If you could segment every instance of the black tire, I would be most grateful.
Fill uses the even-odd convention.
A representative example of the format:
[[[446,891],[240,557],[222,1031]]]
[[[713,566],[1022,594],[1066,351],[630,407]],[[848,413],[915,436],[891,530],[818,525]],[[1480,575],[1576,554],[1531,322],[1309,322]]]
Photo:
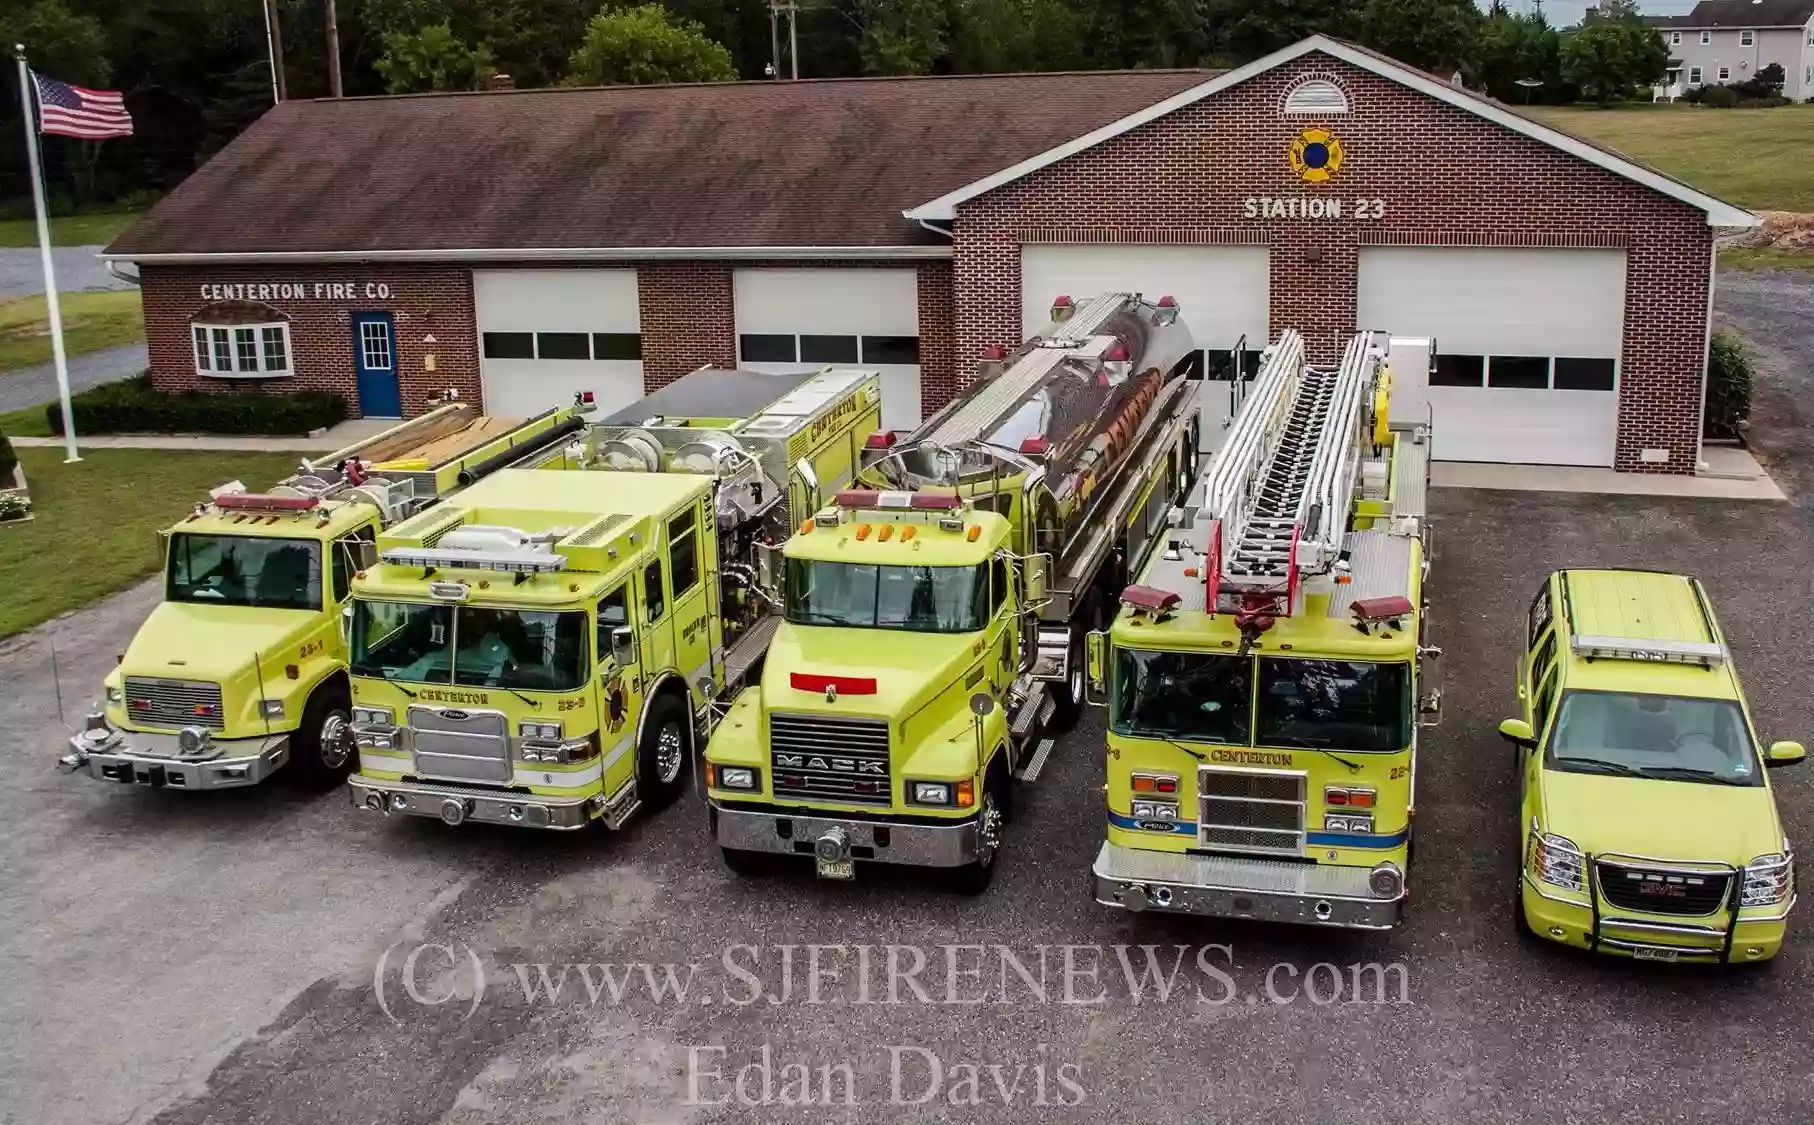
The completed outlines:
[[[341,784],[357,765],[357,752],[350,729],[350,699],[344,684],[332,681],[316,688],[305,706],[299,728],[291,735],[289,773],[295,784],[312,791],[325,791]]]
[[[1047,733],[1056,734],[1067,732],[1075,726],[1087,705],[1084,695],[1086,674],[1084,637],[1087,629],[1082,621],[1071,626],[1069,642],[1069,675],[1064,683],[1047,683],[1047,690],[1051,692],[1056,705]]]
[[[672,803],[683,791],[693,755],[691,720],[680,693],[665,690],[652,701],[646,714],[636,754],[637,794],[645,810],[656,811]]]
[[[774,857],[766,853],[741,849],[720,847],[721,857],[726,867],[735,875],[747,878],[759,877],[770,873],[774,867]]]
[[[1008,774],[1001,764],[1002,760],[999,756],[989,773],[978,815],[983,824],[984,846],[977,861],[951,870],[950,881],[953,889],[964,895],[978,895],[990,886],[999,861],[1005,817],[1003,813]]]

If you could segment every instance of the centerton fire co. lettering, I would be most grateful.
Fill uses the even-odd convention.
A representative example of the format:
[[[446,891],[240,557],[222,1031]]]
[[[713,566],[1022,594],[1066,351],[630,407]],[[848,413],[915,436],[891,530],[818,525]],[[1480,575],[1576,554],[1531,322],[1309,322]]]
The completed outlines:
[[[198,288],[203,301],[245,300],[252,301],[295,300],[388,300],[393,295],[388,284],[379,282],[352,283],[330,282],[308,283],[258,283],[204,284]]]
[[[1385,212],[1385,200],[1375,198],[1361,198],[1348,202],[1339,198],[1300,195],[1281,197],[1249,197],[1243,201],[1243,216],[1250,219],[1314,219],[1337,220],[1348,219],[1367,221],[1383,219]]]

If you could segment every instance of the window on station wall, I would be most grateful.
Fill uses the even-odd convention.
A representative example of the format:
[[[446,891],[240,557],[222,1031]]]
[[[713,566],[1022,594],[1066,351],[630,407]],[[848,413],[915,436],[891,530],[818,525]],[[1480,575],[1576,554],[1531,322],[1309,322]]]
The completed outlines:
[[[285,322],[220,324],[198,322],[192,324],[192,351],[197,374],[213,378],[262,378],[288,376],[292,373],[289,325]]]
[[[598,360],[625,361],[639,361],[643,358],[640,333],[592,333],[593,359]]]
[[[800,335],[799,340],[799,354],[801,362],[814,363],[844,363],[853,364],[858,362],[859,352],[858,336],[817,335]]]
[[[1549,388],[1550,361],[1549,357],[1523,356],[1495,356],[1490,357],[1487,374],[1487,386],[1495,388],[1530,389],[1545,389]]]
[[[800,362],[796,339],[794,335],[762,334],[744,334],[739,336],[739,350],[742,362]]]
[[[1485,357],[1478,355],[1467,355],[1439,354],[1429,382],[1434,386],[1465,387],[1480,387],[1484,385]]]
[[[483,356],[488,359],[535,359],[535,341],[534,334],[525,332],[485,332],[483,336]]]
[[[1602,391],[1608,392],[1616,390],[1616,361],[1611,359],[1568,357],[1557,357],[1554,362],[1553,388],[1559,390]]]
[[[591,359],[590,344],[590,335],[586,333],[558,332],[538,332],[536,336],[536,357],[542,360],[587,360]]]
[[[863,336],[861,340],[861,362],[866,364],[887,365],[918,365],[920,361],[919,354],[919,339],[915,336]]]

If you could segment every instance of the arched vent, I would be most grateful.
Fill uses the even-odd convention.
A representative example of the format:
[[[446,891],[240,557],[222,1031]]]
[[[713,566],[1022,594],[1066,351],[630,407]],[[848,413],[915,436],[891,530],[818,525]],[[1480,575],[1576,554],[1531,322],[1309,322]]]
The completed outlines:
[[[1334,83],[1323,79],[1311,79],[1300,84],[1289,93],[1285,101],[1284,112],[1290,114],[1323,115],[1349,113],[1349,105],[1346,93]]]

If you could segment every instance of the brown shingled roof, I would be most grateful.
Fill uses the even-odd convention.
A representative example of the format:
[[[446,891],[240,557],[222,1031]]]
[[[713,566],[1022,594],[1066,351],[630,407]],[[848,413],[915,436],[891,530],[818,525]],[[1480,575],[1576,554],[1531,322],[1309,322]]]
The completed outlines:
[[[1673,18],[1669,23],[1656,25],[1672,29],[1796,27],[1804,26],[1814,14],[1814,0],[1700,0],[1689,14]]]
[[[269,111],[108,248],[115,255],[649,247],[877,247],[934,244],[943,241],[902,218],[901,212],[1208,80],[1215,72],[1193,70],[783,82],[522,91],[288,102]]]

